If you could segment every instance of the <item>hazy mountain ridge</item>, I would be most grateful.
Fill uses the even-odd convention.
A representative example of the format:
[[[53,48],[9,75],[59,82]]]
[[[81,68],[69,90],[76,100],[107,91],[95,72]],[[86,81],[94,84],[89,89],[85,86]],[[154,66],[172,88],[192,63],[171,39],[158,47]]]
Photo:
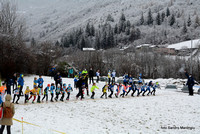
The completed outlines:
[[[132,24],[137,24],[140,19],[142,11],[145,18],[150,7],[154,18],[158,11],[165,11],[168,6],[174,12],[180,12],[185,15],[183,15],[184,19],[187,19],[189,13],[192,19],[196,16],[193,15],[200,13],[200,7],[199,9],[200,1],[196,0],[149,0],[148,2],[145,0],[100,0],[102,1],[96,0],[43,0],[39,1],[31,0],[17,0],[19,12],[24,14],[23,15],[26,19],[27,23],[26,23],[29,29],[30,33],[29,38],[33,37],[40,40],[52,40],[54,41],[60,39],[64,34],[68,32],[72,29],[78,27],[84,27],[89,21],[95,25],[96,27],[100,24],[105,23],[106,18],[108,14],[111,14],[115,21],[114,23],[118,23],[121,13],[124,13],[127,19],[131,21]]]

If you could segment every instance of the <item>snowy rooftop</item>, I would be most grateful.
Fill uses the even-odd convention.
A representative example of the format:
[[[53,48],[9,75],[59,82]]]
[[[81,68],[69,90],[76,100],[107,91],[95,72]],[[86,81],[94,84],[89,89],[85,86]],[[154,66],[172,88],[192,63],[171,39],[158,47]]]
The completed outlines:
[[[200,39],[195,39],[197,40],[194,40],[190,41],[192,40],[188,41],[182,42],[174,44],[168,46],[168,48],[176,48],[174,49],[178,50],[189,48],[192,48],[190,47],[194,48],[198,48],[198,47],[200,43]]]
[[[83,48],[83,51],[95,51],[97,49],[91,48]]]

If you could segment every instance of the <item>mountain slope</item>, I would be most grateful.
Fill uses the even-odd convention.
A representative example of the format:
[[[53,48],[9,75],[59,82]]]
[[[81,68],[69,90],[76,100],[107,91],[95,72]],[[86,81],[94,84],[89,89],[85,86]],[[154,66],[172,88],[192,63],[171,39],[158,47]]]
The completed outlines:
[[[17,0],[18,8],[19,13],[26,19],[26,23],[30,32],[30,38],[33,37],[42,40],[56,40],[62,37],[62,35],[70,30],[75,27],[85,26],[88,21],[92,22],[94,25],[98,26],[99,24],[103,24],[108,14],[111,14],[115,20],[115,23],[118,22],[120,14],[121,15],[122,11],[131,22],[136,24],[139,20],[142,12],[146,13],[150,7],[153,13],[160,11],[165,11],[166,7],[168,6],[172,9],[183,12],[183,8],[185,16],[189,14],[194,14],[194,12],[200,13],[199,5],[200,1],[196,0],[152,0],[148,0],[148,2],[145,0],[100,0],[102,1],[96,0],[40,0],[34,1],[36,0]]]

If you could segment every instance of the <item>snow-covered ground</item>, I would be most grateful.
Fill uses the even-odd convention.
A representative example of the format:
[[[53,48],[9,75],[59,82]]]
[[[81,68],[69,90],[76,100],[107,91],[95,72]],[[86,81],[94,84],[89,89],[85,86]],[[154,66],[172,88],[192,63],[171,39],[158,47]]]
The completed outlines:
[[[85,100],[81,101],[74,98],[78,91],[76,89],[71,93],[70,101],[46,103],[34,104],[30,103],[23,106],[24,97],[21,98],[20,103],[22,104],[15,105],[16,111],[15,118],[20,120],[22,116],[25,121],[41,126],[40,128],[29,124],[24,124],[24,134],[54,134],[58,133],[49,129],[51,129],[66,133],[67,134],[99,134],[106,133],[113,134],[117,133],[124,134],[135,134],[139,133],[144,134],[157,134],[166,133],[179,134],[177,133],[186,134],[199,134],[200,130],[200,104],[199,106],[200,96],[196,94],[192,97],[184,93],[164,90],[163,87],[168,83],[172,83],[176,82],[179,86],[182,80],[168,79],[159,79],[153,81],[158,81],[161,85],[161,89],[157,89],[156,96],[135,97],[131,97],[130,94],[124,98],[100,99],[101,92],[104,82],[97,83],[100,89],[96,91],[95,99],[91,100],[87,95]],[[21,134],[22,124],[14,120],[14,124],[12,127],[12,133],[17,134]],[[34,75],[23,78],[25,79],[25,85],[32,87]],[[49,77],[43,77],[45,81],[44,86],[54,81]],[[64,78],[63,81],[67,84],[71,83],[73,86],[73,79]],[[186,129],[180,128],[182,127],[189,127]],[[146,80],[147,83],[150,80]],[[175,127],[172,130],[171,127]]]

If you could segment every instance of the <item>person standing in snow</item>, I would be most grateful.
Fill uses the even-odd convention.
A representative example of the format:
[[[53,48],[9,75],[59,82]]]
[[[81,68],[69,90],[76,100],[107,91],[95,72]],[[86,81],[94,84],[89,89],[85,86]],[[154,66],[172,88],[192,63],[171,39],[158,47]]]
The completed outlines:
[[[186,70],[185,73],[185,74],[187,78],[188,79],[186,84],[188,87],[189,92],[189,96],[193,96],[193,89],[194,83],[194,79],[191,73],[190,76],[187,72]]]
[[[55,83],[52,83],[50,88],[51,98],[51,102],[55,102],[53,100],[55,87],[54,84]]]
[[[20,98],[19,92],[20,88],[20,86],[18,86],[13,92],[14,95],[12,103],[20,104],[18,102]],[[15,101],[16,95],[18,98],[16,102]]]
[[[23,102],[27,103],[29,98],[29,95],[30,91],[29,86],[27,86],[25,92],[24,91],[25,97],[25,101]]]
[[[73,87],[72,89],[71,84],[68,84],[68,86],[65,91],[66,91],[68,96],[67,96],[66,100],[69,100],[71,91],[73,91]]]
[[[74,88],[77,88],[77,85],[76,87],[78,79],[78,75],[76,74],[74,78]]]
[[[20,76],[18,80],[18,85],[20,85],[19,95],[22,96],[24,96],[21,94],[23,94],[22,90],[23,90],[24,83],[23,74],[20,74]]]
[[[50,91],[50,89],[51,85],[49,83],[45,89],[44,88],[44,92],[43,96],[42,101],[46,98],[46,101],[48,101],[48,91]]]
[[[94,83],[93,79],[94,75],[94,72],[92,68],[90,68],[89,73],[89,84],[91,84],[91,80],[93,84]]]
[[[78,94],[76,95],[76,99],[80,98],[78,97],[81,96],[81,101],[83,99],[83,95],[82,86],[84,82],[83,78],[81,77],[83,76],[79,76],[79,80],[77,82],[77,87],[79,90]]]
[[[11,125],[13,125],[13,119],[12,119],[15,113],[15,109],[14,104],[10,102],[12,98],[10,94],[7,94],[5,98],[5,102],[1,104],[3,105],[2,106],[4,110],[4,111],[8,111],[6,109],[10,108],[9,113],[11,114],[4,114],[9,112],[5,112],[3,115],[3,117],[0,121],[1,126],[0,130],[0,134],[4,134],[3,133],[5,126],[7,126],[7,134],[11,134]]]
[[[150,81],[146,89],[146,91],[149,91],[147,94],[148,97],[150,92],[151,94],[151,87],[153,87],[153,85],[152,81]]]
[[[59,84],[55,91],[56,95],[55,100],[58,101],[59,96],[61,92],[61,86]]]
[[[62,89],[62,79],[60,73],[58,72],[54,77],[55,82],[56,86],[56,90],[58,86],[58,83]]]
[[[87,92],[87,96],[89,96],[88,81],[88,74],[85,74],[84,79],[85,87]]]
[[[97,79],[96,83],[98,83],[99,82],[100,72],[98,69],[96,73]]]
[[[2,87],[1,85],[0,89],[1,94],[1,98],[4,102],[4,96],[7,89],[6,87],[6,83],[2,83]]]
[[[41,75],[39,75],[39,79],[37,80],[38,84],[38,88],[42,89],[41,90],[42,95],[43,93],[43,85],[44,81]]]
[[[55,66],[52,66],[52,68],[50,70],[51,79],[54,78],[56,69]]]
[[[111,82],[111,71],[109,69],[108,74],[108,84],[112,83]]]
[[[123,79],[123,83],[126,87],[129,81],[129,78],[127,73],[125,73],[123,77],[124,81]]]
[[[115,83],[116,72],[117,71],[113,70],[112,75],[112,83]]]
[[[17,74],[15,72],[13,75],[13,79],[12,77],[13,81],[13,91],[16,87],[17,89]]]
[[[38,83],[37,77],[34,77],[33,86],[34,89],[37,85]]]
[[[11,86],[13,85],[13,81],[12,77],[9,76],[11,75],[8,75],[5,82],[6,83],[7,91],[6,89],[7,94],[11,94]]]

